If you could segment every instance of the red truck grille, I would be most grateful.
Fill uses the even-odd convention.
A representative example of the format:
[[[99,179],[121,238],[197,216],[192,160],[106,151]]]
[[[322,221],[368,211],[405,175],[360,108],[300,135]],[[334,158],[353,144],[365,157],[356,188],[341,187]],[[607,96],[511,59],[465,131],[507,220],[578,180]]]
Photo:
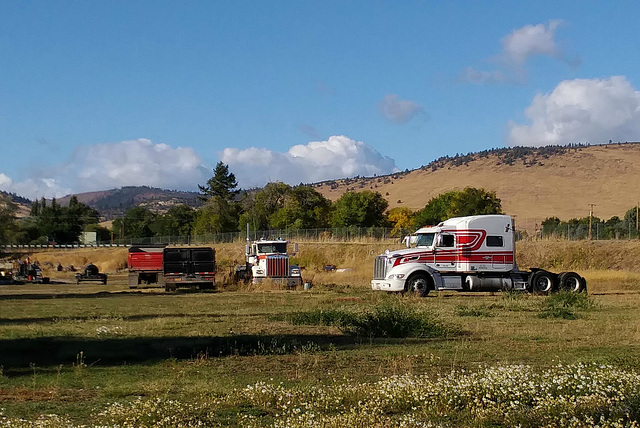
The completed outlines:
[[[287,256],[267,256],[267,270],[266,275],[269,277],[287,277],[289,274],[289,260]]]

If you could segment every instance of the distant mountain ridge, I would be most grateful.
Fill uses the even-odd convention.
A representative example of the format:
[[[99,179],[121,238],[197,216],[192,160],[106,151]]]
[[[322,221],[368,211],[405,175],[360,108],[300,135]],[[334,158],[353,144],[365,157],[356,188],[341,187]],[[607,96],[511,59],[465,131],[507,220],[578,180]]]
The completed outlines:
[[[163,213],[173,206],[182,204],[196,208],[202,205],[202,201],[198,200],[199,193],[186,191],[169,190],[144,186],[126,186],[121,188],[102,191],[80,193],[75,195],[79,202],[83,203],[95,209],[107,220],[122,216],[128,209],[139,206],[145,207],[155,212]],[[68,195],[56,200],[62,205],[67,205],[72,195]]]
[[[0,190],[0,197],[4,198],[8,198],[13,202],[18,204],[29,205],[31,204],[31,201],[28,199],[20,196],[14,193],[7,192]]]

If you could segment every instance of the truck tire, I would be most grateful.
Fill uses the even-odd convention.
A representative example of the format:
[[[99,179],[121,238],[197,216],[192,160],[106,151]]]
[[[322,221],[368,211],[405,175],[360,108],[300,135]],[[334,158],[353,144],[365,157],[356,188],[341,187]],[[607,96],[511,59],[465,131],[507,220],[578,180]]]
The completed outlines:
[[[408,278],[405,284],[405,290],[406,292],[419,295],[420,297],[424,297],[428,295],[430,291],[431,285],[430,281],[427,275],[423,273],[415,273]]]
[[[140,283],[139,275],[136,273],[129,273],[128,278],[128,284],[130,289],[136,289]]]
[[[557,287],[557,280],[555,275],[549,272],[541,270],[534,273],[531,278],[531,282],[532,288],[534,293],[539,294],[545,295],[550,293],[556,291]]]
[[[585,291],[586,287],[586,281],[581,276],[574,272],[564,272],[559,275],[559,289],[563,291],[572,292],[581,292]]]

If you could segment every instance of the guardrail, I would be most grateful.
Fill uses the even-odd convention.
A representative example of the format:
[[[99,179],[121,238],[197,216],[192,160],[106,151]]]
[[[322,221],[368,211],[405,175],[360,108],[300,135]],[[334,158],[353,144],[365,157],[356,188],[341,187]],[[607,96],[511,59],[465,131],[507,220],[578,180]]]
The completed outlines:
[[[132,244],[97,244],[93,245],[89,244],[58,244],[54,245],[38,244],[7,244],[5,245],[0,245],[0,248],[5,249],[18,249],[67,249],[88,248],[111,247],[128,247]]]

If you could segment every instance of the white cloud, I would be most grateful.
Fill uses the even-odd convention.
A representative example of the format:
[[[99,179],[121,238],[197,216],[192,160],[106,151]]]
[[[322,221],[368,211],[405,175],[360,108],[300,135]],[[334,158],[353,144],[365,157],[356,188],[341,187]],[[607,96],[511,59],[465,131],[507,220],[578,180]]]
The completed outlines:
[[[72,178],[76,177],[82,179],[78,184],[82,191],[101,189],[113,187],[145,185],[157,187],[172,188],[195,188],[198,181],[203,182],[204,173],[201,159],[192,148],[179,147],[175,149],[164,143],[155,144],[147,139],[126,140],[118,143],[110,143],[79,147],[72,156],[71,163],[76,166]]]
[[[390,94],[385,96],[383,100],[378,105],[379,111],[384,118],[394,123],[403,124],[408,122],[415,117],[419,115],[426,115],[423,107],[412,101],[399,99],[397,95]]]
[[[532,103],[524,112],[531,122],[530,125],[509,124],[509,141],[510,145],[533,146],[556,144],[562,145],[581,142],[602,143],[609,140],[618,141],[637,141],[640,137],[640,92],[634,89],[624,76],[614,76],[608,79],[578,79],[561,82],[551,93],[536,95]]]
[[[470,83],[480,84],[487,83],[497,83],[510,82],[512,79],[499,70],[487,71],[489,72],[477,70],[472,67],[467,67],[460,78],[460,80],[469,82]]]
[[[527,25],[513,32],[502,39],[503,51],[503,55],[506,60],[519,65],[524,65],[529,58],[534,55],[544,55],[557,58],[561,58],[562,54],[555,40],[555,31],[562,21],[557,20],[551,20],[548,25],[541,24],[533,25]]]
[[[565,53],[556,40],[556,30],[563,22],[559,20],[552,20],[547,24],[527,25],[515,30],[501,39],[502,50],[494,59],[499,65],[499,69],[488,71],[478,70],[473,67],[468,67],[461,73],[459,80],[477,84],[488,83],[505,83],[522,84],[527,81],[527,73],[525,67],[530,58],[537,56],[545,56],[560,60],[572,65],[578,65],[580,61],[576,58],[569,58]]]
[[[11,186],[12,182],[11,178],[4,174],[5,173],[0,173],[0,188],[4,188],[10,186]]]
[[[118,143],[108,143],[78,147],[69,160],[59,165],[40,171],[26,180],[17,182],[0,172],[0,188],[33,199],[41,197],[59,197],[72,193],[77,193],[129,186],[143,185],[173,189],[185,189],[196,190],[198,184],[203,184],[210,177],[211,171],[203,167],[201,158],[190,148],[173,148],[165,144],[156,144],[147,139],[126,140]]]
[[[222,152],[221,159],[237,177],[239,184],[242,188],[261,186],[270,181],[280,181],[291,184],[308,183],[337,178],[349,177],[357,175],[370,176],[390,173],[398,170],[394,162],[390,157],[383,156],[372,147],[364,143],[353,140],[345,136],[332,136],[328,140],[311,142],[306,145],[297,145],[290,148],[288,152],[284,153],[275,152],[264,148],[250,148],[243,150],[228,148]]]

